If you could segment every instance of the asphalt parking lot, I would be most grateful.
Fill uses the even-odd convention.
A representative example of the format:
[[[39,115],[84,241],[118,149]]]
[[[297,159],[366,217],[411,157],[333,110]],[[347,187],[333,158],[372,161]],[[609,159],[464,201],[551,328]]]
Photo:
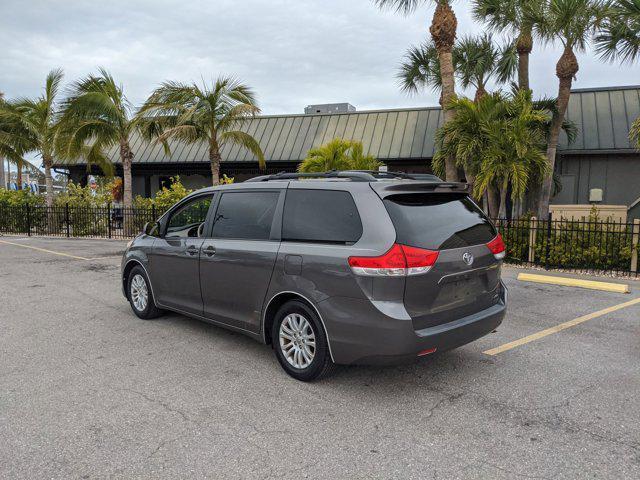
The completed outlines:
[[[318,383],[302,384],[283,374],[270,349],[238,334],[172,313],[151,322],[136,319],[122,295],[119,283],[119,261],[125,242],[92,240],[0,237],[0,478],[274,478],[559,479],[610,478],[640,478],[640,304],[631,305],[493,355],[482,353],[570,320],[640,297],[640,282],[631,282],[631,295],[518,282],[518,270],[506,268],[504,274],[509,290],[509,313],[498,331],[470,345],[401,367],[343,367],[333,376]]]

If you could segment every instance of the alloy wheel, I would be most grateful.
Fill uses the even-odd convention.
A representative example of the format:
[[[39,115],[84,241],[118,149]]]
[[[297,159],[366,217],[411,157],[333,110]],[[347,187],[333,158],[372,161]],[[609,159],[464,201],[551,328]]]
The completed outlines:
[[[296,313],[291,313],[285,317],[281,323],[279,331],[279,340],[281,352],[289,364],[298,369],[305,369],[312,363],[315,356],[316,348],[316,340],[314,332],[310,322],[303,315]]]
[[[132,279],[131,283],[130,292],[131,299],[136,310],[141,312],[145,310],[147,306],[148,302],[148,291],[146,282],[141,274],[136,274]]]

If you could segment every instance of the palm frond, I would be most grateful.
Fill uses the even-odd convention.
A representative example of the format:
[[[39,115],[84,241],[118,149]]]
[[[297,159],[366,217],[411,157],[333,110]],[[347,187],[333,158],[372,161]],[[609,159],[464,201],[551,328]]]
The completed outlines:
[[[170,152],[168,141],[172,138],[182,142],[191,143],[205,141],[214,146],[218,143],[229,141],[249,150],[256,156],[262,169],[264,167],[264,156],[257,141],[245,132],[237,130],[251,117],[260,112],[252,89],[235,78],[229,77],[219,77],[210,85],[185,84],[180,82],[166,81],[155,89],[137,113],[136,121],[145,138],[150,139],[155,136],[156,141],[162,142],[166,152]]]
[[[407,15],[412,13],[422,4],[427,3],[427,0],[373,0],[373,2],[378,8],[385,9],[390,9],[402,14]]]
[[[310,149],[305,159],[298,167],[298,171],[303,172],[319,172],[335,170],[347,170],[351,169],[351,165],[348,153],[352,146],[352,141],[336,138],[331,141],[323,145]]]
[[[432,40],[419,46],[414,46],[409,48],[396,76],[400,89],[406,93],[415,93],[424,88],[430,88],[434,91],[440,91],[442,86],[438,53]]]
[[[255,156],[261,169],[265,169],[266,166],[264,154],[258,142],[250,135],[245,132],[239,131],[226,131],[220,135],[219,140],[223,143],[228,141],[232,143],[248,150]]]
[[[631,63],[640,56],[640,0],[615,0],[608,4],[606,13],[595,38],[596,52],[603,60],[612,62]]]
[[[633,123],[630,129],[629,138],[632,143],[636,146],[636,148],[640,149],[640,117],[638,117]]]

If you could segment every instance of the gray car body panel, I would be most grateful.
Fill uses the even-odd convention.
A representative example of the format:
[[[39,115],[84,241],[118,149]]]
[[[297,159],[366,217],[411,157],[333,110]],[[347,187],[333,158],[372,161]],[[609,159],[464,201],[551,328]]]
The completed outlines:
[[[270,303],[282,294],[296,295],[311,305],[318,314],[327,334],[332,359],[337,363],[391,364],[415,358],[420,351],[433,348],[444,350],[462,345],[494,330],[502,321],[506,308],[506,291],[500,279],[501,261],[496,261],[485,245],[443,251],[431,272],[413,277],[385,278],[354,275],[348,263],[349,256],[375,256],[384,254],[396,241],[395,228],[381,200],[399,191],[434,191],[433,182],[397,181],[390,182],[312,181],[291,180],[234,184],[207,188],[191,194],[158,219],[162,231],[173,210],[196,196],[217,193],[204,226],[205,238],[194,238],[176,245],[169,245],[166,239],[140,234],[126,250],[122,263],[124,292],[127,269],[136,264],[142,265],[147,272],[157,306],[242,332],[264,343],[271,339],[266,338],[265,314]],[[352,245],[342,245],[281,241],[282,210],[287,189],[343,190],[350,193],[357,207],[363,227],[360,239]],[[214,213],[222,192],[250,190],[273,190],[282,191],[269,240],[210,239]],[[456,299],[456,282],[475,285],[470,293]],[[472,269],[461,261],[462,254],[471,252],[476,259]],[[198,248],[198,256],[188,257],[183,253],[190,244]],[[215,254],[210,256],[205,253],[206,248],[215,248]]]

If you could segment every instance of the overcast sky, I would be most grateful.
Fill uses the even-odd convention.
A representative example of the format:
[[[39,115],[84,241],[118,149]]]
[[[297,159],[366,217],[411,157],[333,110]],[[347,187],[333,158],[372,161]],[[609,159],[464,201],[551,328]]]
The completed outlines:
[[[264,113],[301,113],[308,103],[350,102],[359,109],[435,105],[438,97],[430,92],[408,97],[397,89],[395,74],[406,48],[426,39],[433,9],[425,6],[409,17],[378,10],[370,0],[128,0],[91,1],[69,0],[1,0],[0,6],[0,89],[9,97],[40,94],[46,73],[53,67],[63,67],[67,80],[77,79],[103,65],[122,83],[129,99],[137,105],[163,80],[194,81],[209,80],[221,74],[236,76],[254,88]],[[640,67],[603,64],[589,54],[582,54],[575,88],[639,83]],[[559,56],[558,48],[536,46],[531,61],[531,83],[536,94],[554,94],[557,88],[554,66]],[[459,0],[454,6],[459,22],[459,33],[482,33],[483,27],[470,19],[465,1]]]

